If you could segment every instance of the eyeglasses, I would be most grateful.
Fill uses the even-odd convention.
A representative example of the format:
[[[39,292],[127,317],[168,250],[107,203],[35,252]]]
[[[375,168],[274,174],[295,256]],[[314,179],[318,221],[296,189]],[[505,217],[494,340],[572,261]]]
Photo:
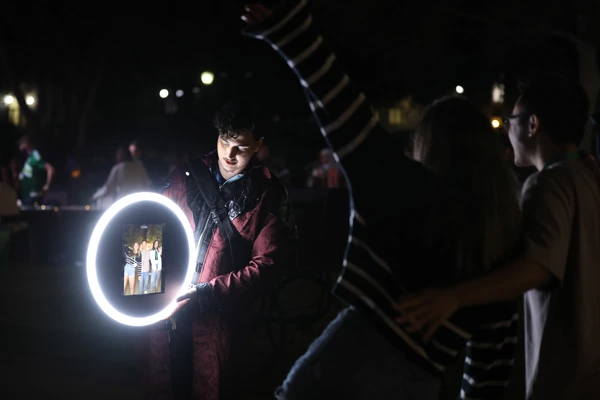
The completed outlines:
[[[522,114],[517,114],[511,115],[506,117],[502,120],[505,127],[508,128],[510,125],[512,119],[520,118],[524,117],[528,117],[533,114],[529,113],[520,113]]]

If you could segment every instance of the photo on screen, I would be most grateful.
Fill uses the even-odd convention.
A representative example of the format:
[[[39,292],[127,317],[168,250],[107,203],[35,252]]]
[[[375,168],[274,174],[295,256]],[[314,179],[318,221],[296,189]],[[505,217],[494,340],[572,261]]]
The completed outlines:
[[[130,224],[123,226],[123,261],[122,265],[123,271],[123,293],[125,296],[134,295],[140,295],[162,293],[164,292],[164,270],[162,260],[163,250],[162,245],[165,224]]]

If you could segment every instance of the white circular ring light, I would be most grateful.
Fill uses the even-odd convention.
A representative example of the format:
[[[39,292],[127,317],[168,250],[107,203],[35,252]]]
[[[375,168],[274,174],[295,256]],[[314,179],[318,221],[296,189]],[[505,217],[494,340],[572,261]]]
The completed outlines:
[[[189,290],[189,283],[192,279],[195,268],[195,246],[193,234],[190,224],[183,212],[174,202],[165,196],[150,192],[139,192],[121,198],[105,211],[94,228],[88,247],[87,256],[87,278],[93,297],[102,310],[110,317],[120,323],[131,326],[147,326],[167,318],[175,309],[177,303],[176,298]],[[101,289],[98,281],[96,263],[98,249],[101,237],[112,218],[126,207],[141,201],[152,201],[165,206],[177,216],[181,223],[185,232],[188,243],[189,251],[188,269],[181,287],[168,306],[156,314],[145,317],[134,317],[123,314],[116,309],[109,303]]]

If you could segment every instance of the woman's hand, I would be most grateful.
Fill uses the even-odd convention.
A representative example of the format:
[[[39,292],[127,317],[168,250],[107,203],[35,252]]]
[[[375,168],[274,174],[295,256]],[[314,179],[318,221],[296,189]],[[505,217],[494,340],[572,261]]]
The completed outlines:
[[[430,340],[442,323],[450,318],[460,307],[460,299],[449,289],[428,289],[420,293],[412,294],[403,297],[396,303],[394,307],[400,314],[395,320],[399,325],[404,325],[407,332],[412,333],[420,330],[423,334],[423,339],[426,341]]]

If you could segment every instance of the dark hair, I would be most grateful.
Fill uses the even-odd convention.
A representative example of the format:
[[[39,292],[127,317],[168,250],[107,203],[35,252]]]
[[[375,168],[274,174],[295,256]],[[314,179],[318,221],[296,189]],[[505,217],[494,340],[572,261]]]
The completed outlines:
[[[518,102],[523,112],[535,114],[539,119],[543,129],[552,140],[559,144],[574,144],[579,145],[583,138],[588,117],[589,105],[589,99],[582,86],[577,82],[558,75],[542,75],[529,80],[520,80],[519,87],[521,95]]]
[[[447,189],[437,202],[428,224],[425,242],[454,262],[453,278],[458,279],[472,277],[497,263],[516,243],[520,216],[516,183],[504,154],[499,134],[492,128],[490,120],[474,105],[465,98],[456,96],[442,98],[434,102],[425,113],[414,135],[413,157],[442,179],[443,187]]]
[[[244,98],[236,98],[223,106],[216,114],[213,121],[213,125],[218,131],[220,135],[226,135],[232,138],[237,138],[240,132],[247,130],[251,131],[256,140],[263,136],[257,130],[258,113],[256,104],[248,99]]]

